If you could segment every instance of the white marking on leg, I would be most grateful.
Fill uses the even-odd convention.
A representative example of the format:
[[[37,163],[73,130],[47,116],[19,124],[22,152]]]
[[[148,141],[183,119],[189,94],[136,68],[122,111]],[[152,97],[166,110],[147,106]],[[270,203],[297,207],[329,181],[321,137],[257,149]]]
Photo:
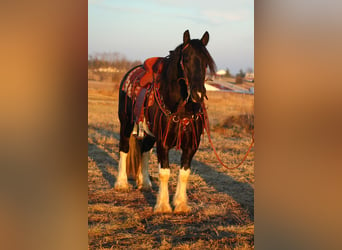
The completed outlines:
[[[179,172],[178,181],[176,189],[176,192],[173,201],[173,203],[175,207],[175,212],[189,212],[191,208],[187,205],[187,197],[186,190],[187,186],[188,178],[190,174],[190,169],[184,170],[185,169],[180,169]]]
[[[141,165],[140,169],[142,170],[138,173],[138,177],[137,184],[138,188],[143,190],[146,191],[150,191],[152,186],[148,170],[148,164],[150,157],[150,151],[142,153]]]
[[[170,169],[164,169],[160,168],[160,163],[159,165],[159,182],[160,180],[159,192],[157,198],[157,202],[154,209],[154,212],[159,213],[167,213],[172,212],[169,202],[168,182],[170,174]]]
[[[127,190],[129,187],[127,179],[126,166],[127,153],[120,151],[120,158],[119,163],[117,180],[115,184],[115,189],[118,190]]]

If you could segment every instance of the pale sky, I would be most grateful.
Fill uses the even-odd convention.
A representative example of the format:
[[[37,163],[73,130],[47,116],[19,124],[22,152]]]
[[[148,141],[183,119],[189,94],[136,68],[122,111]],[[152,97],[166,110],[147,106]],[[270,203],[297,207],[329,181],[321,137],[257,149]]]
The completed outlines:
[[[143,61],[148,57],[165,56],[182,42],[184,30],[189,29],[191,38],[200,39],[206,30],[210,33],[210,38],[207,47],[217,65],[218,70],[229,68],[231,72],[235,74],[241,69],[254,68],[254,1],[250,0],[88,0],[88,53],[105,52],[117,52],[124,55],[131,60],[139,60]]]

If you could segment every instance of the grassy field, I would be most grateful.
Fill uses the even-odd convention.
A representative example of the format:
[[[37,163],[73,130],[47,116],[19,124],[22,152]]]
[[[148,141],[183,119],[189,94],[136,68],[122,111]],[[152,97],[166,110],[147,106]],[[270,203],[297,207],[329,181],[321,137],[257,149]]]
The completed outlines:
[[[187,215],[153,215],[153,208],[158,190],[158,177],[157,160],[154,147],[154,153],[151,157],[149,171],[153,187],[152,192],[142,192],[134,188],[129,193],[121,193],[113,190],[117,174],[119,155],[118,147],[119,139],[119,122],[117,114],[118,94],[116,85],[88,82],[88,237],[89,249],[190,249],[219,249],[223,248],[240,249],[249,249],[254,248],[254,148],[240,168],[232,170],[225,169],[218,162],[211,148],[206,134],[202,137],[200,146],[192,162],[192,167],[188,185],[188,192],[189,204],[192,208],[191,214]],[[254,96],[229,93],[209,92],[207,104],[213,142],[223,162],[230,166],[234,166],[240,162],[248,148],[251,140],[251,129],[253,125]],[[180,151],[170,150],[170,157],[171,176],[169,182],[170,202],[175,192],[178,170],[180,162]],[[247,121],[241,122],[240,117],[248,117]],[[130,183],[134,185],[134,181],[130,179]]]

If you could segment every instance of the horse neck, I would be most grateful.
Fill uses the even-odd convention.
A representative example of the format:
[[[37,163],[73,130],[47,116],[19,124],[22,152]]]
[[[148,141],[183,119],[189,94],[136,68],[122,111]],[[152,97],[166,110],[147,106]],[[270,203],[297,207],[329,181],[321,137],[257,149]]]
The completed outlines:
[[[161,81],[160,88],[160,93],[162,97],[167,108],[169,108],[171,112],[176,112],[177,109],[180,104],[181,106],[185,99],[182,95],[182,88],[178,80],[182,76],[179,71],[176,76],[168,79],[167,77],[163,77]]]

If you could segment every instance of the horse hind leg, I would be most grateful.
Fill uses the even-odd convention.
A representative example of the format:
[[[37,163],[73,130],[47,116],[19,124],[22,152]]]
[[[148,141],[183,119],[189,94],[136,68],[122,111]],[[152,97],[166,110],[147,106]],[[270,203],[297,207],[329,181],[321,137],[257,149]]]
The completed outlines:
[[[127,159],[127,153],[120,151],[120,157],[119,161],[118,174],[117,179],[115,183],[114,189],[118,191],[127,191],[131,188],[128,182],[127,178],[127,174],[126,170],[127,164],[126,165]]]
[[[153,146],[155,142],[155,138],[153,136],[147,135],[146,136],[142,141],[141,146],[142,155],[141,160],[141,167],[139,168],[140,172],[138,172],[137,177],[137,187],[143,191],[151,191],[152,187],[150,176],[148,171],[150,155],[151,155]]]
[[[152,187],[148,170],[148,164],[150,157],[150,151],[149,151],[142,153],[141,162],[141,167],[138,169],[140,170],[137,174],[136,182],[137,184],[138,189],[139,189],[143,191],[151,191]]]
[[[131,185],[127,181],[127,175],[129,175],[136,179],[137,188],[143,191],[150,191],[152,187],[148,170],[148,164],[150,156],[150,150],[141,154],[141,146],[136,137],[132,133],[128,141],[128,150],[124,147],[122,147],[122,152],[120,149],[120,153],[119,170],[118,179],[115,185],[115,189],[121,191],[126,191],[132,189]],[[123,146],[127,144],[127,138],[123,138],[122,141],[125,142]],[[153,140],[152,145],[153,147]]]
[[[127,191],[131,189],[131,185],[129,185],[127,177],[127,158],[129,150],[130,145],[129,144],[130,135],[133,129],[133,127],[130,122],[125,119],[122,119],[122,117],[120,117],[121,126],[120,129],[120,142],[119,146],[120,156],[118,170],[118,174],[117,179],[115,183],[114,189],[118,191]]]

